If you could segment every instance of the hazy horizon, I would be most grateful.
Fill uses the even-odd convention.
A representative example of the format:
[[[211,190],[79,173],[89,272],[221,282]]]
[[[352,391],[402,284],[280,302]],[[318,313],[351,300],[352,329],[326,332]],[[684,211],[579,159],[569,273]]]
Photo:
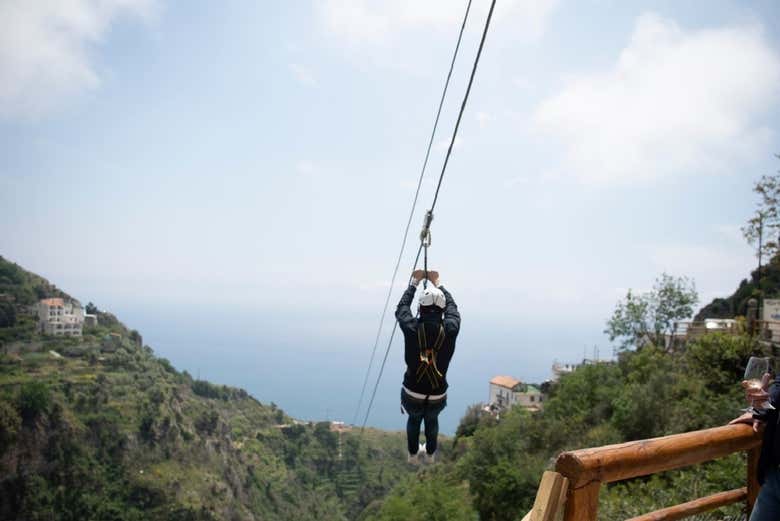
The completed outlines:
[[[208,307],[204,302],[171,304],[155,300],[110,302],[110,296],[99,293],[83,294],[50,278],[51,282],[85,304],[91,301],[101,310],[113,313],[129,328],[138,330],[157,356],[168,358],[179,371],[186,370],[195,378],[245,389],[263,403],[273,402],[295,418],[308,421],[331,420],[352,423],[369,358],[371,346],[364,339],[374,333],[379,318],[374,309],[344,314],[335,309],[326,313],[310,311],[293,314],[286,311],[258,308],[229,309]],[[488,400],[488,381],[495,375],[508,374],[528,383],[541,383],[552,378],[551,367],[554,361],[578,363],[584,358],[612,359],[613,352],[603,331],[606,318],[582,324],[564,323],[554,315],[543,321],[517,318],[516,326],[467,301],[461,308],[463,326],[448,375],[450,383],[448,406],[441,418],[442,433],[452,435],[467,406]],[[405,418],[400,415],[398,395],[403,372],[402,343],[396,335],[368,422],[369,426],[391,430],[403,430]],[[378,348],[365,399],[357,421],[362,424],[367,403],[387,344],[386,340]],[[388,319],[386,334],[394,324]],[[322,329],[329,329],[329,335],[321,335]],[[734,281],[733,291],[740,281]]]

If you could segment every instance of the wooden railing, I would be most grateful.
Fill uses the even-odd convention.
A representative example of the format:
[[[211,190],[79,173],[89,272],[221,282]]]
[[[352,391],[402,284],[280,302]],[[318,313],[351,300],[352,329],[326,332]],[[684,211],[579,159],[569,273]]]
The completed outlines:
[[[597,521],[599,492],[603,484],[644,476],[689,466],[717,459],[736,452],[747,451],[748,457],[746,487],[723,492],[665,508],[634,518],[628,521],[672,521],[739,502],[746,501],[748,513],[754,504],[759,488],[756,475],[761,439],[747,424],[731,425],[657,438],[560,453],[556,463],[556,472],[545,472],[539,487],[533,509],[525,516],[523,521],[553,521],[561,518],[565,521]]]

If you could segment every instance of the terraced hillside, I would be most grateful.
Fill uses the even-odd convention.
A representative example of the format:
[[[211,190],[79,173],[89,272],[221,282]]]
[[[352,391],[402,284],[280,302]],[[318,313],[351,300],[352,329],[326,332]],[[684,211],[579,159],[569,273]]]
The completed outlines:
[[[110,313],[98,312],[99,326],[85,329],[83,338],[46,337],[37,333],[30,306],[40,298],[67,295],[43,279],[27,272],[0,257],[0,298],[6,320],[0,328],[0,519],[17,520],[184,520],[219,519],[232,520],[355,519],[411,470],[406,467],[402,434],[368,430],[362,438],[354,430],[339,430],[327,422],[313,424],[294,420],[274,405],[261,403],[241,389],[211,384],[179,371],[142,343],[140,333],[128,329]]]

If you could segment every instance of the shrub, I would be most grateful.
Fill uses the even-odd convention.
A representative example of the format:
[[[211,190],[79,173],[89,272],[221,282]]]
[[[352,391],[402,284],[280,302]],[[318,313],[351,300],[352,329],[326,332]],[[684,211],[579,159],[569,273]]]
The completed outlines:
[[[219,418],[218,414],[213,409],[202,413],[196,420],[194,425],[197,431],[201,434],[213,434],[218,424]]]
[[[456,431],[456,438],[467,437],[472,436],[484,418],[493,416],[484,411],[484,404],[479,403],[469,406],[465,414],[461,419]]]
[[[13,327],[16,323],[16,313],[15,308],[13,304],[9,302],[0,302],[0,327]]]
[[[216,385],[204,380],[194,380],[191,385],[191,388],[195,394],[202,397],[227,401],[233,399],[244,399],[248,397],[246,390],[233,388],[223,385]]]
[[[0,400],[0,455],[4,454],[7,448],[15,441],[18,431],[21,426],[21,419],[15,409],[6,402]]]
[[[19,393],[18,406],[19,411],[23,418],[27,420],[36,418],[40,414],[47,412],[51,400],[50,391],[47,385],[42,382],[36,381],[24,383]]]
[[[158,361],[165,371],[171,374],[176,375],[178,374],[176,370],[172,365],[168,359],[164,358],[159,358]]]

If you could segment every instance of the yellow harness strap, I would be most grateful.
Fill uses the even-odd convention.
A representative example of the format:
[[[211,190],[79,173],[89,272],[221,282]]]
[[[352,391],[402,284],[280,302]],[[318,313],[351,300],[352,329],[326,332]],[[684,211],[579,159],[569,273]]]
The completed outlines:
[[[436,362],[436,355],[443,344],[446,335],[444,331],[443,325],[440,324],[437,337],[432,348],[428,348],[424,322],[420,323],[417,330],[418,338],[418,344],[420,348],[419,363],[416,374],[418,383],[425,376],[427,377],[432,389],[436,389],[440,386],[443,375],[438,369]]]

